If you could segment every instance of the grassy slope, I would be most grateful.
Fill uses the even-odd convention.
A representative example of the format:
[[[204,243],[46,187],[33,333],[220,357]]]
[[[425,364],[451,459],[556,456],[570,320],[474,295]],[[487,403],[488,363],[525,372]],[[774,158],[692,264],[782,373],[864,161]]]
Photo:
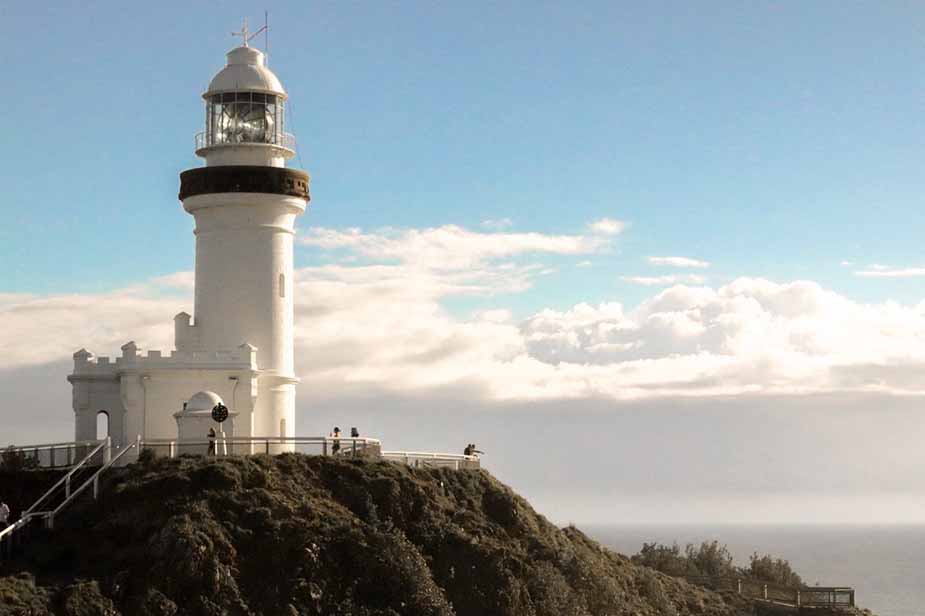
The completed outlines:
[[[34,536],[24,560],[7,566],[0,581],[0,614],[259,614],[520,616],[525,615],[691,615],[732,616],[738,612],[718,595],[630,563],[628,559],[603,549],[574,528],[559,530],[486,472],[414,469],[390,463],[285,455],[277,457],[260,456],[216,461],[197,458],[158,461],[125,469],[112,479],[98,502],[89,502],[64,516],[53,533]]]

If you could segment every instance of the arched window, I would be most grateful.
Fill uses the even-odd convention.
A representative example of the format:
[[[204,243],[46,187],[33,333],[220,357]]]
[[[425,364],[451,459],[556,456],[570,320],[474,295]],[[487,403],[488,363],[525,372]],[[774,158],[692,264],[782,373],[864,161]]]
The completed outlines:
[[[282,272],[279,275],[279,297],[284,298],[286,294],[285,285],[285,276]]]
[[[110,436],[110,418],[108,412],[104,410],[100,410],[97,414],[96,419],[96,440],[103,440]]]
[[[285,438],[287,436],[286,431],[286,420],[287,419],[283,418],[280,421],[280,436],[281,438]]]

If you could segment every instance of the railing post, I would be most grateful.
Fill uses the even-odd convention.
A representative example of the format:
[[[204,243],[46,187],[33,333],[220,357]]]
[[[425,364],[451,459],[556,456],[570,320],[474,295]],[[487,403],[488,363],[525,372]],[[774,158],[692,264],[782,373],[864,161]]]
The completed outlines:
[[[801,592],[798,588],[796,591],[796,604],[798,607],[801,606]]]
[[[71,477],[69,474],[66,478],[65,486],[66,488],[65,493],[66,491],[66,497],[67,499],[70,495],[71,487]]]
[[[267,455],[271,454],[270,453],[269,441],[268,438],[265,442],[265,450]]]
[[[107,436],[105,440],[105,443],[103,451],[103,464],[105,465],[109,463],[111,459],[111,437]]]
[[[737,579],[737,594],[741,595],[742,593],[742,581],[739,577],[739,579]]]
[[[93,498],[96,500],[98,496],[99,488],[99,473],[98,473],[94,476],[93,483]]]
[[[55,452],[56,448],[54,446],[50,447],[50,467],[53,468],[56,466],[55,461]]]
[[[765,584],[763,586],[763,597],[764,599],[768,599],[768,586],[769,585]]]
[[[322,444],[322,455],[324,456],[328,456],[327,439],[323,439]]]

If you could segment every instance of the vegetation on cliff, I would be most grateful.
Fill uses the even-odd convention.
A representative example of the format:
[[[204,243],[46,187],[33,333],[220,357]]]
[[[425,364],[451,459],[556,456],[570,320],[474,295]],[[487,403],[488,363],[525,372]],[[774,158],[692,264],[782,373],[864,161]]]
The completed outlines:
[[[600,547],[575,528],[558,529],[486,472],[411,468],[387,462],[336,459],[291,454],[215,460],[192,457],[136,464],[111,476],[98,501],[87,501],[57,521],[55,531],[35,534],[16,560],[0,570],[0,614],[124,614],[132,616],[290,614],[370,616],[426,615],[441,616],[544,615],[732,616],[742,612],[718,595],[642,566]]]
[[[676,542],[670,546],[656,543],[644,543],[641,551],[632,557],[634,563],[653,568],[669,575],[680,577],[739,577],[791,587],[799,587],[804,585],[802,579],[791,567],[788,561],[768,555],[752,554],[748,567],[736,566],[728,549],[717,541],[703,542],[700,546],[686,545],[683,551]]]

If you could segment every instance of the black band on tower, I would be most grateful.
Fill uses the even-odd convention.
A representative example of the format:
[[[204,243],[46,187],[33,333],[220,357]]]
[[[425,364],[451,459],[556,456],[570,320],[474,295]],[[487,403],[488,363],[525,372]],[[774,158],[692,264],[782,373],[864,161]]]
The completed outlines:
[[[236,166],[218,166],[197,168],[184,171],[180,174],[181,184],[179,198],[182,202],[188,197],[204,194],[241,192],[250,193],[280,194],[310,200],[309,191],[309,175],[302,171],[279,167],[234,165]]]

